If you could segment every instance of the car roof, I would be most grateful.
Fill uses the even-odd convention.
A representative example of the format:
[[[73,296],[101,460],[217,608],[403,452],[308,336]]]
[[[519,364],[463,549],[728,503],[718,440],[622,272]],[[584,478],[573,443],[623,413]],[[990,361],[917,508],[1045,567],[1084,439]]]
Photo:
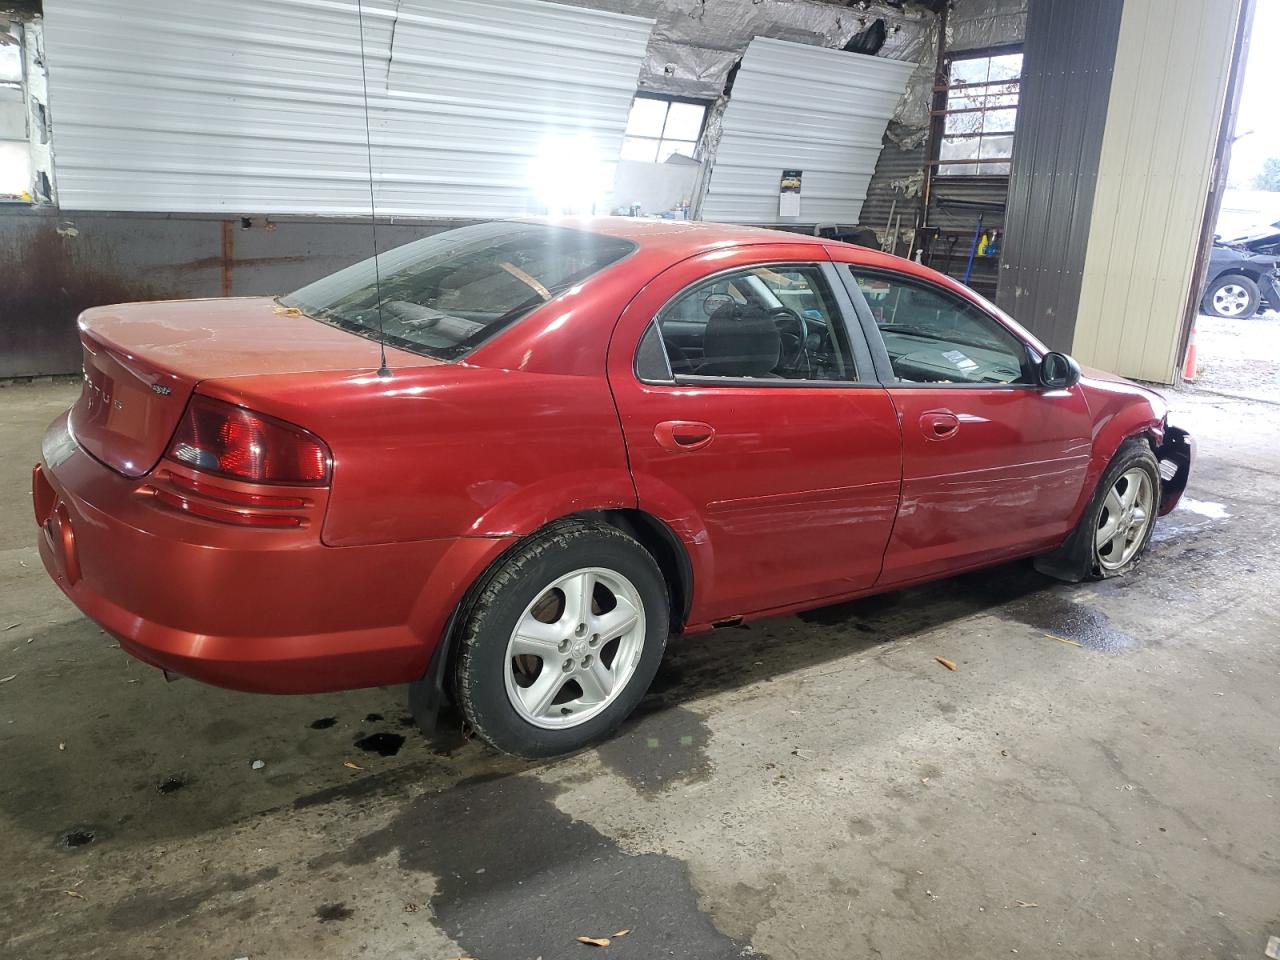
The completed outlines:
[[[807,243],[816,245],[831,244],[831,240],[809,235],[774,229],[697,221],[636,217],[607,216],[603,217],[530,218],[523,221],[571,228],[629,240],[645,251],[681,258],[724,247],[771,243]]]

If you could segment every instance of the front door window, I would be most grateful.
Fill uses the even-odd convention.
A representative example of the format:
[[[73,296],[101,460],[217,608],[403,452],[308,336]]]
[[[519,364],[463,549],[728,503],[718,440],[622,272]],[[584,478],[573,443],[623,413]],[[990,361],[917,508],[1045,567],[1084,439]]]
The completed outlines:
[[[981,384],[998,385],[1034,382],[1028,349],[1004,327],[976,307],[941,290],[901,278],[851,271],[872,313],[888,353],[895,380],[902,384]]]

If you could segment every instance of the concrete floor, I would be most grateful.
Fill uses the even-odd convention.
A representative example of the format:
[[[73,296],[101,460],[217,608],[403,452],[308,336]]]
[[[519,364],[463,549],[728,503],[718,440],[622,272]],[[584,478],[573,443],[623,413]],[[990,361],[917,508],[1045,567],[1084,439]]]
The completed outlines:
[[[0,759],[0,954],[7,958],[122,957],[552,960],[594,955],[574,938],[630,931],[601,954],[616,958],[1037,957],[1261,958],[1268,934],[1280,934],[1280,602],[1277,598],[1280,459],[1275,406],[1206,395],[1177,395],[1178,419],[1200,437],[1190,504],[1162,522],[1148,561],[1128,580],[1070,587],[1042,579],[1023,565],[675,644],[642,716],[603,748],[547,765],[516,764],[472,742],[438,753],[404,725],[403,688],[298,698],[253,697],[163,678],[122,653],[47,581],[35,552],[26,483],[44,425],[73,399],[73,384],[34,384],[0,388],[0,678]],[[355,742],[378,732],[389,754],[368,753]]]

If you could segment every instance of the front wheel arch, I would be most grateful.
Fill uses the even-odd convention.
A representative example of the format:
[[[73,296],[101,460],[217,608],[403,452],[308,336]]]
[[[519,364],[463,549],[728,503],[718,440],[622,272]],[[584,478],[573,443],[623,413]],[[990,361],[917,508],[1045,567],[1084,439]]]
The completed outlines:
[[[1109,571],[1101,569],[1096,558],[1095,529],[1100,503],[1120,475],[1140,461],[1148,471],[1154,485],[1156,507],[1160,503],[1161,476],[1153,438],[1146,430],[1128,437],[1122,442],[1097,478],[1088,500],[1075,526],[1057,549],[1034,558],[1034,566],[1044,574],[1073,584],[1088,579],[1100,579],[1124,573],[1138,563],[1150,542],[1156,518],[1152,516],[1145,532],[1143,545],[1123,570]]]
[[[1230,270],[1219,275],[1207,284],[1200,305],[1202,312],[1230,319],[1247,319],[1255,315],[1261,306],[1260,275],[1255,275],[1251,270]],[[1219,312],[1213,301],[1213,295],[1220,289],[1229,285],[1239,286],[1248,296],[1248,306],[1238,314],[1226,314]]]

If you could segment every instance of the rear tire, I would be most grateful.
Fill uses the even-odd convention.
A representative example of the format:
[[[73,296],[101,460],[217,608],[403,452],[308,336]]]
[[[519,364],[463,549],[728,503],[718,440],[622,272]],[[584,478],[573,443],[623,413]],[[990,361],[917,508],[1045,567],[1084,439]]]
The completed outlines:
[[[460,707],[476,734],[500,751],[528,758],[543,758],[574,752],[604,738],[618,727],[642,700],[660,664],[667,637],[670,613],[667,586],[653,557],[634,538],[606,525],[573,520],[556,523],[506,554],[480,585],[462,624],[455,678]]]
[[[1206,313],[1229,319],[1248,319],[1255,315],[1259,307],[1261,298],[1258,285],[1250,277],[1240,274],[1228,274],[1219,277],[1210,284],[1202,300],[1201,309]]]
[[[1133,438],[1123,445],[1100,478],[1094,495],[1076,526],[1061,547],[1051,553],[1035,558],[1035,566],[1042,573],[1068,582],[1124,576],[1139,563],[1149,546],[1160,501],[1161,482],[1156,459],[1148,443],[1140,438]]]

